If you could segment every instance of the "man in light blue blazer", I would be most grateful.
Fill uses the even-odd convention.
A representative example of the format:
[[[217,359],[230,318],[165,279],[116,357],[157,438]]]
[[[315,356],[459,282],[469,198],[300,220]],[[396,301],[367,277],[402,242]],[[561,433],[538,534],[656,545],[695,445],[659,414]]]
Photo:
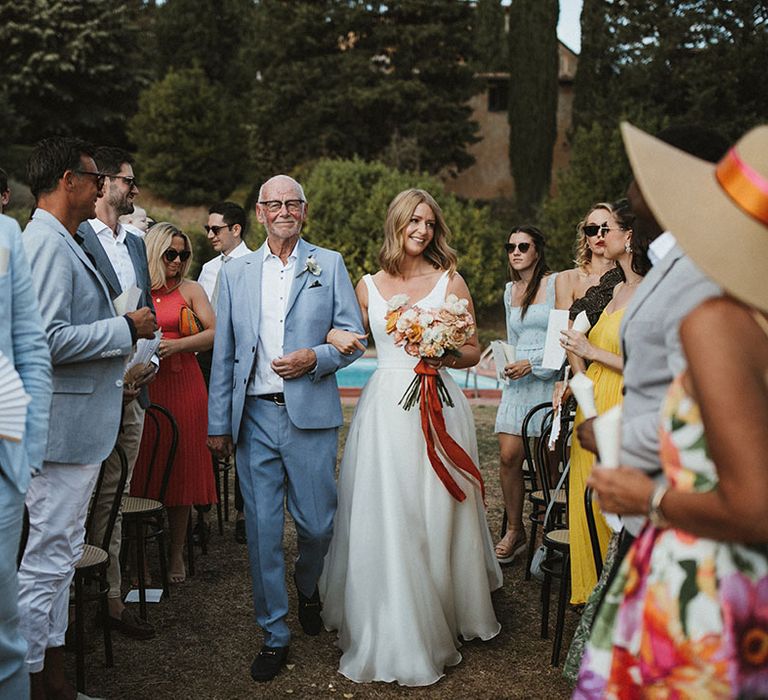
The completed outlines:
[[[32,479],[26,497],[30,524],[29,537],[19,572],[19,605],[21,630],[28,643],[26,662],[30,675],[32,697],[68,697],[73,693],[64,673],[63,647],[68,618],[69,589],[76,563],[83,553],[85,514],[101,462],[110,454],[116,441],[122,408],[124,363],[138,337],[152,337],[156,326],[152,312],[147,307],[118,318],[103,280],[75,237],[79,223],[95,215],[95,204],[102,192],[104,176],[97,171],[90,145],[75,138],[50,138],[40,142],[33,151],[28,164],[28,182],[38,205],[21,239],[29,262],[53,366],[53,393],[43,471]]]
[[[42,468],[47,436],[51,393],[51,370],[50,357],[28,264],[21,242],[21,231],[16,221],[0,213],[0,346],[0,351],[16,369],[31,400],[27,408],[26,429],[21,443],[0,438],[0,698],[29,698],[29,674],[24,662],[27,645],[18,628],[18,588],[16,567],[17,555],[22,528],[24,501],[31,474]]]
[[[349,276],[339,253],[305,243],[299,236],[309,208],[301,185],[291,178],[278,174],[261,187],[255,213],[267,232],[267,241],[257,251],[224,265],[220,278],[217,317],[209,395],[209,446],[216,456],[228,456],[237,444],[237,468],[243,493],[256,620],[264,631],[264,645],[251,666],[251,676],[258,681],[270,681],[286,663],[290,634],[287,623],[288,605],[283,547],[284,499],[296,524],[299,552],[293,576],[299,599],[299,620],[306,635],[318,635],[321,629],[320,606],[317,584],[331,536],[336,504],[335,470],[338,428],[343,422],[335,372],[358,357],[359,350],[344,356],[325,340],[332,327],[362,334],[362,320]]]

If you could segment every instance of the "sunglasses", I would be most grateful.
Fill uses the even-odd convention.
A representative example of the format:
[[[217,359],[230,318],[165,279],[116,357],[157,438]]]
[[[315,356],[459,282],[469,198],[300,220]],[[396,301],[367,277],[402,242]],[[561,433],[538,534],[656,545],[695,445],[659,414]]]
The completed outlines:
[[[99,172],[88,171],[79,169],[73,171],[78,175],[94,177],[98,188],[101,189],[107,176],[105,173]]]
[[[174,262],[178,257],[182,263],[187,261],[191,255],[191,251],[188,250],[178,251],[172,248],[164,250],[163,257],[166,261],[170,263]]]
[[[528,252],[532,245],[530,242],[522,242],[520,243],[508,243],[504,244],[505,249],[507,253],[513,253],[517,248],[523,254]]]
[[[593,237],[600,233],[604,236],[611,230],[607,223],[602,225],[594,224],[585,225],[583,229],[584,232],[587,237]]]
[[[217,225],[211,226],[206,225],[203,227],[206,233],[206,234],[213,233],[214,236],[218,235],[220,231],[225,229],[229,229],[230,227],[229,225],[215,226]]]
[[[128,186],[129,190],[133,189],[134,187],[138,189],[139,185],[135,177],[131,176],[113,175],[110,174],[106,176],[111,179],[117,179],[121,180]]]

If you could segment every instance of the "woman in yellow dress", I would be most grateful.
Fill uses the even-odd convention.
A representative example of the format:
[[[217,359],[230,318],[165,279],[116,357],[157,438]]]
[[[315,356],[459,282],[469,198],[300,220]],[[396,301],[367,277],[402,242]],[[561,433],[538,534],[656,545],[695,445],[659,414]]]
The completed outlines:
[[[612,214],[606,213],[606,222],[600,226],[605,244],[604,258],[615,261],[623,273],[624,281],[615,286],[611,300],[588,335],[572,330],[564,331],[561,343],[567,351],[574,371],[585,371],[594,384],[595,402],[598,413],[602,413],[621,402],[623,381],[622,375],[623,361],[620,344],[620,325],[625,310],[638,285],[650,267],[645,248],[633,235],[631,213],[625,201],[614,205]],[[574,429],[571,453],[568,517],[571,553],[571,604],[584,604],[598,581],[587,524],[584,500],[584,490],[596,456],[581,446]],[[605,558],[611,531],[598,508],[594,506],[596,524],[602,557]],[[576,413],[575,428],[584,420],[580,409]]]

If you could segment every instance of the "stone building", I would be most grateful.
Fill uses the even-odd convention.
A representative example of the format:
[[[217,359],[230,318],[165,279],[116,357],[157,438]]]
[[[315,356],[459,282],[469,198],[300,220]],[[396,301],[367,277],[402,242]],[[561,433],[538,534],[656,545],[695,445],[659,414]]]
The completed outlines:
[[[514,181],[511,173],[509,157],[509,140],[510,128],[508,117],[509,74],[505,72],[479,74],[486,84],[486,90],[474,96],[469,103],[473,110],[472,118],[479,124],[479,141],[469,147],[468,151],[475,157],[475,164],[461,172],[457,177],[446,179],[446,189],[460,196],[485,200],[514,197]],[[559,88],[557,114],[557,136],[554,148],[552,171],[552,189],[556,186],[556,172],[569,164],[570,146],[567,137],[572,121],[573,85],[579,56],[563,43],[559,41]]]

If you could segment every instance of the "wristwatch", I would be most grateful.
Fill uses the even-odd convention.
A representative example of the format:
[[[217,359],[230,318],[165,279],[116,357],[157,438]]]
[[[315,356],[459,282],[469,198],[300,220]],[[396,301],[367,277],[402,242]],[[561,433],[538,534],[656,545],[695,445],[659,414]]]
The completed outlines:
[[[666,528],[670,525],[661,508],[661,502],[668,491],[669,487],[665,485],[656,486],[649,499],[648,518],[653,526],[660,529]]]

